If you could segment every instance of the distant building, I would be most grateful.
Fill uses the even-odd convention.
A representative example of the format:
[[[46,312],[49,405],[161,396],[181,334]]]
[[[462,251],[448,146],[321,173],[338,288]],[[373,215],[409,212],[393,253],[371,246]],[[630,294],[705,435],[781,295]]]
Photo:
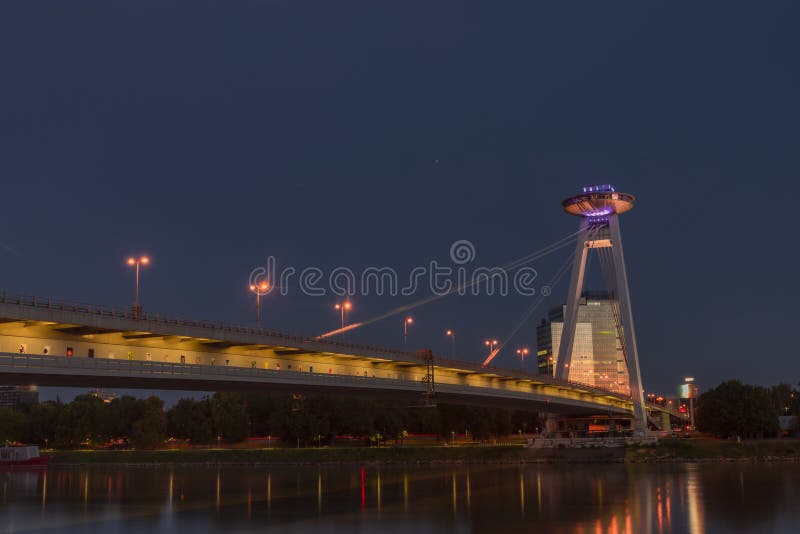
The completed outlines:
[[[94,390],[90,390],[88,394],[89,396],[101,399],[105,404],[110,404],[113,400],[118,398],[117,394],[105,392],[99,389]]]
[[[686,413],[687,407],[684,401],[688,399],[688,411],[690,418],[690,428],[695,430],[695,400],[699,395],[699,388],[693,377],[686,377],[683,384],[680,385],[679,390],[679,395],[681,402],[679,409],[682,413]]]
[[[0,407],[6,407],[16,410],[26,405],[39,403],[39,394],[37,386],[0,386]]]
[[[798,417],[794,415],[790,415],[788,416],[779,416],[778,419],[779,426],[780,436],[784,437],[787,436],[797,436],[798,432]]]
[[[687,400],[697,398],[699,395],[699,386],[695,383],[693,378],[687,378],[684,383],[679,386],[679,396],[681,400]]]
[[[617,323],[619,315],[616,301],[610,298],[607,292],[584,291],[580,297],[571,366],[568,380],[594,386],[625,394],[630,394],[629,377],[620,340]],[[552,309],[537,328],[537,365],[539,374],[554,375],[554,363],[558,355],[565,311],[565,305]]]

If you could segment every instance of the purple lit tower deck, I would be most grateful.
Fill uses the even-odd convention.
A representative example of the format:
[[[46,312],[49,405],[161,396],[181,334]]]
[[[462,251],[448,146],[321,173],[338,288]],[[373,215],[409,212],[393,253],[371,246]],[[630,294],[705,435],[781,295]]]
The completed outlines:
[[[583,194],[576,195],[568,198],[562,201],[562,205],[567,213],[577,216],[584,217],[596,217],[614,214],[621,214],[628,211],[633,208],[635,197],[629,194],[616,192],[612,185],[603,185],[599,186],[593,186],[584,188]]]
[[[634,411],[634,429],[637,434],[644,434],[647,430],[647,424],[637,347],[621,238],[618,216],[632,209],[635,197],[629,194],[617,192],[611,184],[583,187],[583,193],[569,197],[561,202],[566,213],[581,217],[560,344],[555,367],[555,377],[567,380],[573,355],[579,300],[583,290],[588,253],[593,249],[602,256],[600,263],[608,268],[606,284],[612,297],[618,304],[618,332],[627,368]],[[601,250],[610,248],[610,254]]]

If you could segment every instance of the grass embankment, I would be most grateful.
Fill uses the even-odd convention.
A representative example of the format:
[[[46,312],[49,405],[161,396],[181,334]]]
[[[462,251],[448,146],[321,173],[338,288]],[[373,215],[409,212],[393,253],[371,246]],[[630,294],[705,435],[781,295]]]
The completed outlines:
[[[800,440],[778,439],[756,440],[743,441],[739,443],[735,441],[701,437],[689,439],[662,439],[656,446],[640,447],[631,447],[627,449],[626,460],[632,462],[653,461],[744,460],[800,460]]]
[[[633,446],[625,448],[582,448],[529,449],[522,446],[390,447],[328,448],[223,449],[181,450],[54,451],[46,453],[53,456],[52,462],[57,465],[94,464],[236,464],[247,465],[264,464],[281,465],[367,463],[396,464],[433,463],[459,463],[470,464],[493,463],[648,462],[750,460],[755,461],[800,460],[800,440],[765,440],[738,442],[705,438],[688,439],[665,439],[655,446]]]

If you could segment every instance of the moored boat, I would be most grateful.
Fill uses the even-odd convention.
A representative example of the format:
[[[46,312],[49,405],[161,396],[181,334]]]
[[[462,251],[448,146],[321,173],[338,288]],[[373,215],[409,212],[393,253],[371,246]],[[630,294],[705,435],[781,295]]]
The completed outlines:
[[[9,468],[29,468],[46,467],[50,461],[50,457],[40,455],[38,446],[9,446],[5,447],[0,447],[0,469]]]

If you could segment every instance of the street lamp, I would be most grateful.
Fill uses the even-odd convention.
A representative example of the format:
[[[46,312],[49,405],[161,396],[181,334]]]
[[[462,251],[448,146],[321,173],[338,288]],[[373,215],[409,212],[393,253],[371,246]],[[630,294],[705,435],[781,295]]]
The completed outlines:
[[[455,332],[452,330],[448,329],[447,331],[446,329],[446,334],[451,340],[451,347],[452,357],[455,357]]]
[[[270,284],[266,281],[262,281],[257,284],[250,284],[249,288],[251,292],[255,293],[256,297],[256,321],[260,326],[261,320],[261,306],[260,301],[262,295],[266,295],[270,289]]]
[[[520,357],[521,366],[524,370],[524,361],[529,352],[529,349],[525,347],[516,350],[516,352]]]
[[[346,301],[343,303],[336,303],[334,307],[335,310],[340,310],[341,314],[341,326],[342,330],[345,326],[347,312],[353,307],[350,301]]]
[[[489,352],[489,356],[492,356],[491,355],[498,343],[499,342],[496,339],[492,340],[485,340],[484,343],[488,348]]]
[[[139,299],[140,275],[140,266],[144,266],[149,264],[150,260],[148,256],[142,256],[138,258],[132,257],[127,258],[127,264],[130,266],[135,267],[135,299],[134,310],[137,314],[140,310]]]
[[[413,318],[409,316],[410,317],[408,317],[404,319],[404,324],[403,343],[404,349],[407,345],[408,327],[414,322]]]

